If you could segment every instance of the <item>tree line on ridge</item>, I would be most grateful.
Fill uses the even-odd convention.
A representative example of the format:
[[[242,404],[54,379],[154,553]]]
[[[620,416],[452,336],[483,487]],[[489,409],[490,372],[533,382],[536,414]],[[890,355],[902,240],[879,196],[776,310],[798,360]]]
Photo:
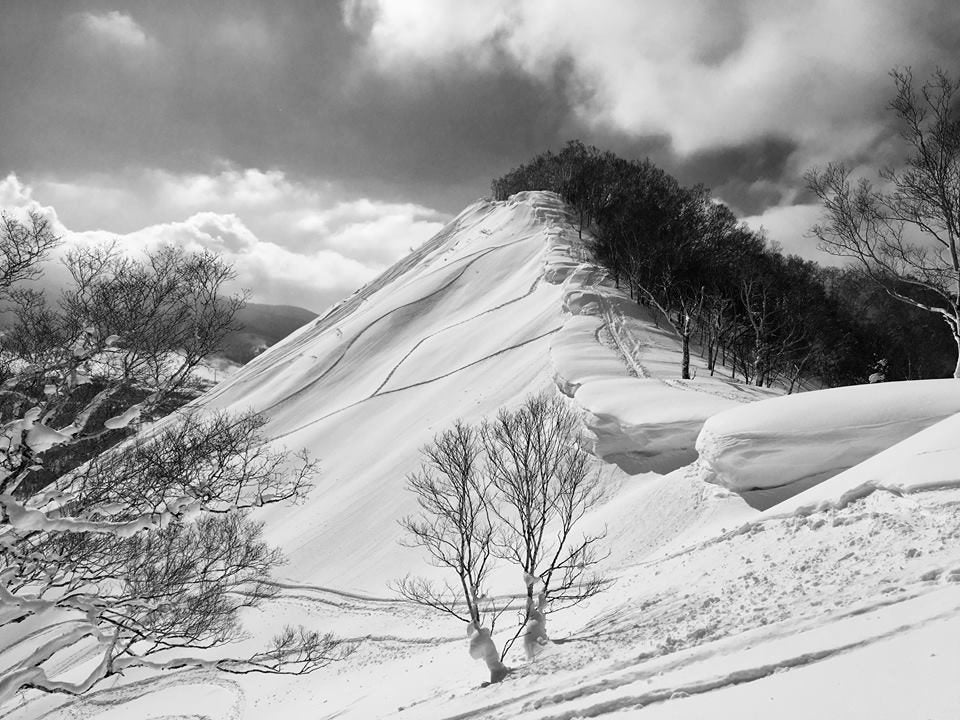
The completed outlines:
[[[879,370],[889,380],[940,377],[950,374],[952,347],[935,318],[897,301],[855,267],[825,267],[793,255],[784,255],[760,233],[744,225],[727,206],[713,199],[703,185],[688,187],[649,160],[630,160],[572,140],[559,152],[546,151],[491,182],[494,199],[503,200],[520,191],[547,190],[558,193],[577,212],[580,233],[589,228],[596,260],[606,268],[616,286],[624,288],[639,303],[650,307],[657,322],[667,322],[682,340],[684,355],[680,376],[690,378],[689,355],[691,344],[701,353],[711,374],[725,372],[757,386],[781,384],[794,392],[805,379],[817,385],[834,386],[862,383]]]

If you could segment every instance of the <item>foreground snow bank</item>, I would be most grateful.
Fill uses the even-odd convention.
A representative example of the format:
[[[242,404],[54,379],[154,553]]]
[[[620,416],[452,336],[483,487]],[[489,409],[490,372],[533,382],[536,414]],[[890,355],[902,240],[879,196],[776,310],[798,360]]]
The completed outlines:
[[[960,487],[960,412],[898,443],[884,451],[798,495],[777,506],[771,513],[777,516],[788,514],[807,515],[832,508],[841,508],[878,490],[884,490],[897,495],[950,488]]]
[[[960,411],[960,382],[948,379],[902,382],[846,387],[787,396],[741,406],[716,414],[705,422],[696,442],[698,455],[697,471],[701,479],[741,493],[755,492],[759,504],[767,507],[808,488],[855,465],[898,442]]]

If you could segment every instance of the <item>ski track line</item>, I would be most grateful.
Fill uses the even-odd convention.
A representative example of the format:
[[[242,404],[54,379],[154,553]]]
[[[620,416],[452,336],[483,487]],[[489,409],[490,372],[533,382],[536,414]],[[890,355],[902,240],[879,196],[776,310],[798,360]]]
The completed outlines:
[[[601,299],[603,319],[615,344],[628,368],[632,369],[636,377],[646,379],[651,377],[647,370],[626,346],[627,340],[631,341],[633,346],[638,348],[643,344],[630,336],[625,327],[626,320],[623,315],[615,310],[605,295],[598,293]]]
[[[331,308],[322,316],[312,321],[315,326],[326,324],[323,333],[344,317],[352,313],[356,308],[385,286],[377,281],[389,276],[389,281],[403,276],[420,260],[439,249],[445,241],[462,229],[462,222],[455,220],[452,227],[446,232],[442,231],[434,239],[386,271],[384,275],[356,292],[354,296]],[[423,301],[445,290],[456,281],[477,261],[496,250],[512,246],[530,239],[523,237],[513,241],[481,250],[459,258],[455,262],[468,261],[460,272],[445,285],[431,293],[418,299],[392,309],[369,323],[354,336],[343,349],[341,355],[318,377],[303,387],[260,411],[267,412],[278,407],[322,379],[337,367],[356,340],[375,324],[393,313]],[[250,384],[281,361],[296,355],[302,343],[298,344],[244,378],[244,383]],[[204,402],[215,400],[229,390],[229,386],[225,384],[224,388],[211,390]],[[539,206],[533,205],[534,217],[543,225],[550,227]],[[473,224],[480,224],[488,216],[488,212]],[[260,356],[251,362],[262,361]],[[428,274],[448,268],[439,268]],[[531,288],[530,295],[535,288]]]
[[[597,284],[597,280],[604,278],[605,272],[591,262],[589,281],[580,283],[580,288],[585,291],[593,291],[600,301],[603,324],[623,361],[632,375],[642,379],[653,379],[676,389],[710,395],[740,402],[745,400],[737,395],[745,395],[748,402],[755,399],[752,394],[738,385],[723,378],[716,378],[733,389],[734,393],[725,393],[715,389],[704,387],[694,387],[680,381],[668,378],[653,378],[638,357],[630,348],[638,350],[643,347],[643,342],[634,337],[627,329],[625,316],[616,310],[610,300],[601,290],[602,286]],[[602,345],[599,335],[602,328],[598,328],[595,340]]]
[[[864,639],[826,649],[792,656],[773,662],[735,670],[723,675],[647,692],[598,702],[591,706],[549,714],[539,715],[536,720],[572,720],[606,715],[615,712],[640,709],[645,706],[687,696],[691,696],[761,679],[775,673],[807,665],[877,643],[936,621],[953,617],[960,606]],[[491,711],[510,712],[497,717],[514,718],[520,713],[543,709],[549,712],[549,706],[577,700],[646,680],[709,660],[717,655],[716,649],[709,649],[711,643],[698,648],[699,652],[645,669],[636,668],[637,664],[668,657],[643,654],[626,661],[621,660],[599,668],[594,674],[602,679],[587,682],[580,686],[517,706],[526,699],[541,694],[537,689],[486,706],[443,718],[443,720],[471,720],[477,718],[492,718]],[[761,636],[748,638],[723,651],[727,654],[742,649],[741,645],[756,646],[820,627],[822,618],[811,622],[793,622],[779,623]],[[832,617],[830,621],[835,622],[854,615],[860,615],[919,597],[915,595],[894,600],[886,600]],[[612,680],[609,675],[632,668],[636,669]]]
[[[499,310],[510,305],[528,298],[533,294],[541,281],[541,277],[538,276],[530,287],[527,292],[520,296],[507,301],[465,319],[442,328],[421,338],[394,366],[380,385],[374,391],[373,395],[380,393],[403,363],[425,342],[449,330],[477,319],[485,315]]]
[[[399,605],[412,605],[416,607],[422,606],[401,596],[391,597],[381,597],[340,590],[332,587],[303,584],[289,583],[277,581],[264,581],[264,584],[268,584],[283,590],[300,590],[308,592],[323,593],[334,595],[349,600],[358,600],[366,602]],[[496,601],[503,600],[518,600],[526,597],[524,593],[503,593],[494,595],[486,595],[488,599]],[[457,600],[457,604],[461,604],[466,608],[466,601]]]
[[[246,695],[240,684],[215,671],[191,669],[173,671],[111,688],[104,688],[79,698],[69,697],[60,705],[39,716],[37,720],[56,716],[63,710],[67,710],[72,717],[88,717],[87,712],[97,715],[111,708],[116,708],[127,703],[135,701],[155,693],[186,685],[212,685],[223,688],[232,694],[233,703],[214,718],[208,715],[185,715],[179,714],[156,716],[158,720],[165,718],[196,718],[204,720],[242,720],[244,713]],[[12,711],[22,709],[22,705]]]
[[[303,584],[291,583],[273,580],[270,580],[263,583],[285,590],[298,590],[335,595],[344,599],[359,600],[367,602],[394,604],[403,599],[396,598],[379,597],[339,590],[331,587]]]
[[[384,391],[367,399],[374,397],[379,397],[432,383],[445,378],[491,359],[549,336],[558,332],[562,326],[551,329],[541,334],[512,345],[508,346],[488,355],[439,376],[405,386]]]
[[[320,328],[319,334],[326,332],[337,322],[348,316],[391,281],[403,276],[421,260],[440,248],[446,240],[461,229],[459,222],[447,232],[442,231],[428,243],[387,270],[381,276],[359,289],[352,295],[332,307],[322,316],[311,321],[315,331]],[[300,351],[309,338],[305,336],[296,343],[286,348],[274,358],[269,351],[253,359],[246,367],[254,371],[242,380],[246,383],[250,383],[285,360],[298,357]],[[496,246],[471,253],[457,259],[454,263],[470,260],[464,270],[474,261],[488,252],[502,246]],[[222,388],[213,388],[207,397],[208,400],[214,400],[230,389],[231,385],[228,380]],[[401,309],[401,306],[390,310],[386,314]],[[311,333],[309,337],[315,337],[317,333]],[[439,269],[449,269],[449,265]],[[516,241],[504,245],[513,245]],[[254,367],[263,364],[262,368]]]
[[[391,597],[380,597],[340,590],[331,587],[268,581],[263,584],[268,584],[283,590],[299,590],[309,593],[326,594],[336,596],[348,600],[355,600],[377,604],[394,605],[399,607],[410,606],[418,608],[422,607],[421,605],[401,596]],[[485,596],[491,601],[506,601],[510,602],[522,599],[526,597],[524,593],[501,593],[501,594]],[[466,607],[466,600],[456,600],[455,605]],[[279,598],[290,597],[307,598],[307,595],[290,596],[281,594]],[[332,602],[334,601],[319,600],[323,602]],[[348,605],[341,605],[341,607],[351,607]]]
[[[502,349],[498,351],[438,376],[405,386],[384,391],[374,394],[351,403],[282,433],[272,437],[273,440],[280,440],[335,415],[353,408],[372,399],[404,391],[436,382],[510,351],[520,348],[554,334],[560,330],[562,326],[551,329],[546,332]]]
[[[442,247],[443,243],[463,229],[463,222],[457,217],[451,223],[451,227],[444,230],[411,254],[390,268],[385,273],[344,300],[330,308],[321,316],[311,321],[315,327],[326,325],[321,332],[325,332],[337,322],[347,316],[387,284],[381,280],[391,281],[403,276],[421,260]],[[306,340],[297,343],[266,363],[265,359],[271,355],[267,353],[254,359],[251,364],[263,364],[264,368],[258,368],[242,380],[246,384],[251,383],[270,369],[274,368],[281,362],[295,356]],[[444,286],[429,295],[393,309],[373,321],[354,336],[334,363],[317,378],[300,390],[305,389],[321,379],[337,366],[354,342],[374,324],[390,314],[428,298],[448,287]],[[458,258],[455,262],[469,260],[459,275],[450,281],[455,282],[474,262],[492,252],[530,239],[524,237],[507,243],[487,248]],[[212,388],[204,399],[204,403],[218,399],[233,386],[229,381],[221,388]],[[531,205],[535,219],[545,226],[550,227],[542,212],[545,206]],[[281,405],[299,392],[298,390],[260,411],[265,412]],[[474,221],[473,225],[479,225],[490,215],[489,207],[483,216]],[[563,217],[562,208],[551,211]],[[446,268],[437,268],[426,275],[432,274]]]
[[[653,379],[675,389],[708,395],[738,402],[749,402],[759,399],[746,390],[722,378],[716,378],[735,391],[733,392],[724,392],[717,388],[706,386],[695,386],[674,378],[654,378],[642,364],[637,356],[627,348],[628,344],[638,349],[644,344],[632,336],[626,328],[626,319],[623,314],[616,311],[605,296],[597,293],[601,300],[603,320],[616,347],[624,361],[636,377],[644,379]]]
[[[949,611],[925,618],[920,621],[906,624],[864,639],[821,650],[798,654],[769,663],[738,669],[726,674],[675,686],[598,702],[591,706],[542,716],[537,720],[570,720],[602,716],[610,713],[642,708],[649,705],[701,694],[759,680],[776,673],[802,667],[870,646],[927,624],[952,617],[958,608],[954,608]],[[640,672],[615,680],[603,680],[582,688],[578,688],[524,705],[523,711],[538,710],[545,707],[583,698],[638,682],[653,677],[649,672]]]
[[[412,638],[389,635],[361,635],[350,637],[341,638],[349,642],[369,642],[385,644],[394,644],[400,646],[415,645],[434,645],[459,643],[464,641],[465,635],[459,633],[453,636],[444,636]]]
[[[342,351],[335,361],[318,376],[305,385],[263,409],[262,412],[267,412],[276,408],[320,382],[339,365],[354,344],[368,331],[375,325],[393,314],[416,305],[445,292],[464,275],[473,264],[494,251],[522,241],[515,241],[507,244],[486,249],[473,257],[465,264],[461,270],[442,286],[422,297],[389,310],[366,325],[343,346]]]
[[[599,300],[601,308],[600,317],[604,325],[596,330],[595,337],[598,344],[604,345],[599,337],[600,330],[605,327],[621,358],[631,375],[639,378],[646,379],[651,378],[649,373],[626,345],[629,339],[634,347],[639,347],[643,344],[629,336],[625,328],[625,318],[615,310],[609,299],[601,290],[602,286],[597,284],[598,279],[602,280],[606,273],[593,263],[585,263],[590,265],[588,278],[587,282],[580,282],[579,287],[582,291],[594,293]]]

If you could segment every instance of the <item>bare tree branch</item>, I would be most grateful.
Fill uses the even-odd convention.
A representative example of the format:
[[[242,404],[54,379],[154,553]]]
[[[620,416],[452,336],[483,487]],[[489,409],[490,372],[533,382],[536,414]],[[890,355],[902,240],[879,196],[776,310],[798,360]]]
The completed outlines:
[[[917,93],[910,68],[892,71],[896,92],[890,106],[901,122],[901,135],[911,153],[903,169],[887,168],[880,174],[891,190],[879,190],[864,178],[852,184],[849,169],[833,163],[824,170],[811,170],[806,176],[808,187],[817,195],[824,207],[824,220],[812,229],[826,252],[853,259],[867,276],[884,288],[894,298],[942,317],[957,344],[958,354],[954,376],[960,378],[960,198],[960,121],[955,102],[960,85],[939,68]]]

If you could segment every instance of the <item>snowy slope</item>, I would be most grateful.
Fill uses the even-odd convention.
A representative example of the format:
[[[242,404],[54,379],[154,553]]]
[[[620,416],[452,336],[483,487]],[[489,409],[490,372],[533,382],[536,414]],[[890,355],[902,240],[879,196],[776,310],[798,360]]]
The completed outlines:
[[[479,202],[466,209],[439,235],[375,281],[263,354],[201,400],[209,408],[261,410],[271,417],[268,433],[292,449],[306,447],[322,459],[324,474],[304,504],[262,512],[270,539],[281,546],[291,562],[281,569],[282,592],[268,607],[246,617],[252,647],[288,621],[364,640],[349,660],[305,677],[233,677],[196,671],[129,680],[74,702],[33,698],[11,717],[92,718],[171,717],[246,718],[422,718],[731,717],[960,718],[960,693],[952,676],[960,660],[960,500],[956,485],[958,418],[946,420],[880,455],[762,514],[726,488],[704,482],[695,465],[694,443],[705,420],[719,413],[742,413],[745,425],[761,423],[768,392],[711,376],[697,360],[694,380],[677,381],[680,352],[676,339],[619,292],[589,259],[562,203],[550,193],[524,193],[505,203]],[[397,599],[387,584],[407,572],[430,573],[421,553],[399,545],[397,519],[414,508],[402,478],[418,466],[417,448],[458,417],[474,421],[545,387],[567,395],[579,407],[611,493],[585,522],[609,530],[611,590],[549,621],[555,644],[533,663],[508,655],[515,672],[500,685],[482,688],[483,668],[467,656],[464,630],[457,622]],[[754,457],[741,453],[739,463],[750,473],[775,477],[785,471],[773,452]],[[767,448],[793,443],[806,415],[787,414]],[[853,428],[837,422],[832,442],[860,446],[869,417]],[[905,386],[889,400],[909,407],[914,389]],[[828,411],[829,395],[814,394],[809,411]],[[864,457],[881,449],[884,442],[860,448]],[[502,590],[517,580],[505,574]]]
[[[845,387],[774,398],[757,404],[724,411],[709,418],[703,425],[696,443],[698,453],[697,468],[700,478],[738,492],[758,507],[769,507],[855,465],[898,442],[960,411],[960,383],[947,379]]]
[[[283,546],[291,562],[285,574],[354,591],[381,593],[400,568],[418,567],[420,555],[399,545],[398,518],[415,507],[403,484],[404,476],[418,467],[417,449],[458,418],[474,421],[541,389],[559,385],[583,407],[600,455],[654,457],[659,469],[675,469],[686,462],[662,460],[674,452],[689,460],[699,428],[708,415],[741,403],[724,382],[708,377],[684,385],[656,378],[677,376],[679,356],[676,342],[661,331],[638,352],[640,335],[655,336],[647,321],[629,316],[621,294],[610,287],[601,270],[588,262],[565,209],[555,196],[532,192],[505,203],[480,202],[466,209],[440,234],[377,281],[263,355],[207,398],[207,407],[259,410],[273,418],[266,431],[291,448],[307,447],[324,462],[324,477],[307,502],[294,508],[274,508],[264,514],[272,540]],[[598,297],[598,318],[615,317],[617,338],[629,338],[635,352],[621,350],[616,342],[598,343],[595,332],[574,324],[593,311],[570,298],[589,292]],[[597,367],[589,378],[579,377],[572,392],[566,350],[579,364]],[[654,469],[631,463],[630,471]],[[641,369],[648,357],[655,370]]]
[[[839,508],[863,498],[876,491],[891,493],[897,496],[935,491],[947,491],[960,486],[960,413],[957,413],[871,457],[845,472],[836,475],[814,487],[779,504],[771,510],[770,515],[798,514],[802,515]]]

